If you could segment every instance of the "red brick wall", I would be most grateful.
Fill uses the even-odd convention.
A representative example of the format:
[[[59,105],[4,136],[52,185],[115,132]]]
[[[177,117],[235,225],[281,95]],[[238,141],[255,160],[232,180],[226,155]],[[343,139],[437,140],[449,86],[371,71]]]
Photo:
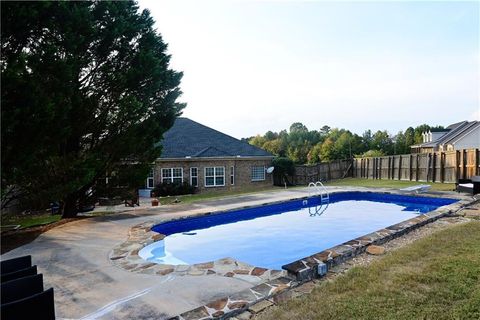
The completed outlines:
[[[190,168],[194,167],[198,168],[198,192],[207,192],[219,190],[240,190],[246,188],[272,186],[273,182],[272,174],[265,173],[265,181],[252,181],[251,176],[251,166],[265,166],[266,169],[271,166],[271,159],[255,159],[237,158],[235,159],[192,159],[170,160],[157,160],[154,169],[154,181],[155,185],[161,182],[162,174],[161,169],[168,168],[183,168],[183,180],[190,183]],[[225,186],[209,187],[205,187],[205,167],[225,167]],[[230,170],[231,166],[235,166],[234,185],[231,184],[230,175]]]

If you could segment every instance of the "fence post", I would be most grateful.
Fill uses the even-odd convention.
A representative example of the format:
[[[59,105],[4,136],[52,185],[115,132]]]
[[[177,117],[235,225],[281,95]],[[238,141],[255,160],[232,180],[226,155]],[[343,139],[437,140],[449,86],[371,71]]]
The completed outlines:
[[[398,175],[398,180],[401,180],[402,163],[402,157],[400,154],[399,159]]]
[[[387,173],[387,179],[390,179],[390,162],[391,158],[389,156],[388,158]]]
[[[436,182],[436,160],[437,156],[436,152],[433,152],[432,165],[432,182]]]
[[[416,181],[420,180],[419,179],[419,154],[416,154]]]
[[[370,158],[367,158],[367,172],[366,175],[368,180],[368,169],[371,169],[369,168],[370,166]]]
[[[460,167],[461,169],[460,162],[460,151],[458,150],[456,150],[455,163],[455,174],[456,180],[457,182],[460,178]]]
[[[445,179],[445,154],[444,152],[440,152],[440,179],[441,183],[443,183]]]
[[[376,158],[372,158],[372,179],[376,179]]]
[[[363,159],[362,169],[363,168],[362,174],[362,178],[365,178],[366,166],[366,159]]]
[[[379,170],[379,179],[382,179],[382,169],[383,161],[383,157],[380,158],[379,168],[380,172]]]
[[[392,170],[391,175],[393,181],[395,178],[395,156],[392,156],[392,168],[391,168]]]
[[[480,167],[479,169],[480,163],[480,153],[479,149],[475,149],[475,169],[474,171],[475,175],[480,175]]]
[[[375,161],[375,178],[378,179],[379,174],[378,170],[379,158],[376,158]]]
[[[462,152],[462,159],[463,159],[462,164],[462,168],[463,176],[462,174],[463,179],[466,179],[467,177],[467,153],[466,149],[463,149]]]
[[[372,178],[374,181],[375,177],[375,166],[376,158],[372,158],[371,161],[372,170],[371,172]]]
[[[413,161],[413,157],[410,153],[409,160],[409,180],[412,181],[413,173],[413,167],[412,163]]]
[[[364,165],[365,159],[362,158],[361,161],[361,176],[359,177],[364,178]]]
[[[430,177],[430,173],[431,161],[431,153],[428,153],[427,171],[427,176],[426,181],[428,182]]]

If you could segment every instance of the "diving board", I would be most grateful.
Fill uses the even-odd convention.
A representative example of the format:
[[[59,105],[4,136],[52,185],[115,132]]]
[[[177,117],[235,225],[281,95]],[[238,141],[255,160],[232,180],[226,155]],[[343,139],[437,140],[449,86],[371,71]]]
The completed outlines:
[[[413,186],[400,189],[400,191],[409,192],[421,193],[429,191],[431,187],[431,185],[415,185],[417,186]]]

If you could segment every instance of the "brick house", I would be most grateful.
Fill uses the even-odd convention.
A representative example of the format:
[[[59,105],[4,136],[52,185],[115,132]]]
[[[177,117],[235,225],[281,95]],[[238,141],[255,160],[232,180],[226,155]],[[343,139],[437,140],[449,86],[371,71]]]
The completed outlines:
[[[157,159],[151,173],[146,181],[146,188],[151,189],[161,182],[180,182],[185,181],[197,188],[197,192],[202,192],[218,190],[233,190],[248,187],[258,187],[271,186],[273,182],[272,174],[267,173],[267,168],[271,166],[273,155],[259,148],[186,118],[177,118],[173,126],[164,134],[164,138],[161,142],[162,148],[161,157]]]

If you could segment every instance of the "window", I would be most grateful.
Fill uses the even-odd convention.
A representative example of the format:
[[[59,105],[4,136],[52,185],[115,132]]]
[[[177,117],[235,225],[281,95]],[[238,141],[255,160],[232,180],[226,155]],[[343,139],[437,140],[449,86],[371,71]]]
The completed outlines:
[[[205,170],[205,186],[207,187],[224,186],[225,184],[225,168],[223,167],[206,167]]]
[[[153,189],[154,187],[154,170],[153,168],[151,169],[146,181],[146,188],[149,189]]]
[[[182,183],[183,179],[183,169],[181,168],[165,168],[163,169],[162,170],[162,184],[163,182],[172,183]]]
[[[252,166],[251,169],[251,180],[254,181],[261,181],[265,180],[265,167],[263,166]]]
[[[198,187],[198,168],[194,167],[193,167],[191,168],[190,169],[190,182],[191,186]]]
[[[236,167],[232,166],[230,168],[230,184],[233,185],[234,185],[235,179],[235,168]]]

